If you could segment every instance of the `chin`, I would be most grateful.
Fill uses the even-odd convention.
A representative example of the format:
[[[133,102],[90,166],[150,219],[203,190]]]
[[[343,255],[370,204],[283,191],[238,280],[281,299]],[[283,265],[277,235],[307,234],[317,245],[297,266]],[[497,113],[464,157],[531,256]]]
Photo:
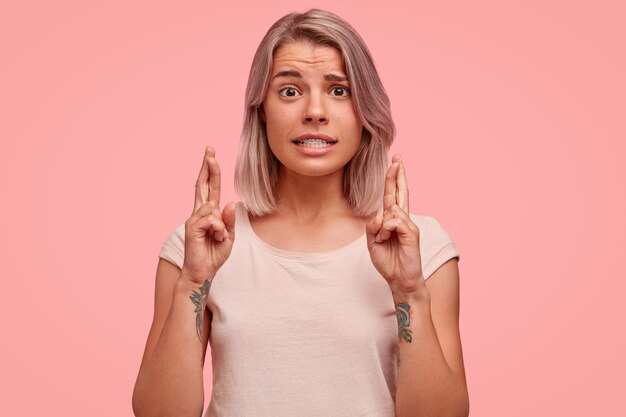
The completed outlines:
[[[310,161],[310,163],[302,164],[285,164],[281,163],[281,165],[291,172],[304,176],[315,177],[319,177],[326,176],[337,173],[339,171],[343,172],[344,168],[346,164],[336,164],[338,163],[329,164],[328,161],[323,161],[320,160],[316,161]]]

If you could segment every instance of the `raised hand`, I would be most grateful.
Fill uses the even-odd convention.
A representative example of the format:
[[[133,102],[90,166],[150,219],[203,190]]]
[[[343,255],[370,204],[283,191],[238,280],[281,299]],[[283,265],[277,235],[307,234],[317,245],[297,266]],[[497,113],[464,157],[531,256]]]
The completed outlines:
[[[383,202],[383,214],[374,216],[366,225],[367,243],[373,265],[388,282],[393,293],[407,293],[422,289],[425,285],[421,265],[421,256],[419,248],[419,229],[411,220],[409,214],[409,196],[406,178],[400,155],[395,155],[386,175]]]
[[[205,284],[205,280],[210,280],[230,255],[235,236],[235,203],[230,203],[224,207],[223,213],[219,208],[220,196],[220,169],[215,156],[215,152],[213,148],[207,146],[195,187],[195,201],[192,214],[185,224],[185,251],[182,272],[182,276],[198,284]]]

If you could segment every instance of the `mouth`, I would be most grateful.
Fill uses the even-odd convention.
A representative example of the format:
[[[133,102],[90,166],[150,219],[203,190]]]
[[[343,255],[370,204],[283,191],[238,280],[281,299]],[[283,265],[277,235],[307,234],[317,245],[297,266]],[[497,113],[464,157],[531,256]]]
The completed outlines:
[[[325,148],[330,147],[337,143],[338,141],[329,136],[318,134],[304,134],[293,140],[293,143],[299,146],[313,148]]]

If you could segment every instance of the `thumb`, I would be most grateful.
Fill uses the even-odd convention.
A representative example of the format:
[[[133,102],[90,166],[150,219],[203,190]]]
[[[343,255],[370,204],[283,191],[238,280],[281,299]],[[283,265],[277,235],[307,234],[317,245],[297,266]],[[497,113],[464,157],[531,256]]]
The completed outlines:
[[[232,202],[226,205],[222,211],[222,218],[229,235],[230,239],[234,241],[235,235],[235,230],[236,208],[236,203]]]
[[[367,242],[368,248],[371,248],[376,241],[376,237],[383,223],[383,217],[381,214],[377,214],[366,224],[366,228]]]

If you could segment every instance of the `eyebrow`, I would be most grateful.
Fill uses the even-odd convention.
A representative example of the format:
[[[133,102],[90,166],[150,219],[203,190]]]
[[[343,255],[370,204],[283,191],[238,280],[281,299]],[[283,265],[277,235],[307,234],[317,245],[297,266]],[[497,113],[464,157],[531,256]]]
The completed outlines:
[[[277,73],[273,78],[274,79],[278,77],[284,76],[285,77],[293,77],[302,78],[302,76],[300,72],[293,70],[285,70],[287,71],[282,71]],[[333,74],[325,74],[324,79],[328,81],[348,81],[347,77],[339,75]]]

